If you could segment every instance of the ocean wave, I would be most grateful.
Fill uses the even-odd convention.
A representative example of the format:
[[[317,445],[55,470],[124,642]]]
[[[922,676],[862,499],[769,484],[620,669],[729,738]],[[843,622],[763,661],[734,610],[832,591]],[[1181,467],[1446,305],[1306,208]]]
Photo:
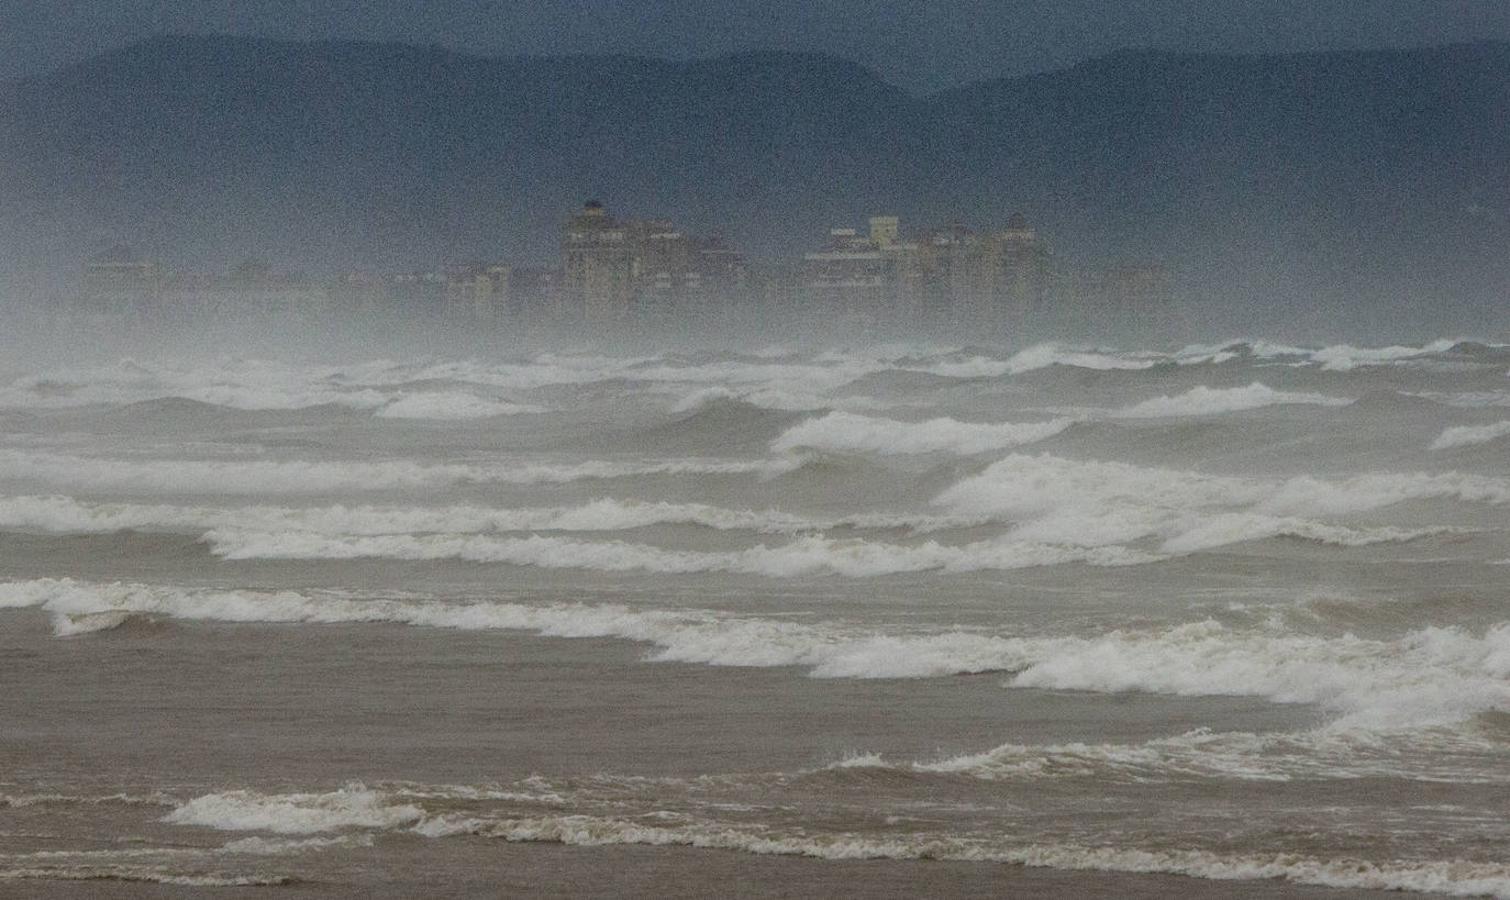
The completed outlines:
[[[1480,426],[1459,426],[1446,428],[1430,446],[1430,450],[1439,450],[1484,444],[1510,435],[1510,419],[1496,423]]]
[[[719,572],[776,577],[835,575],[858,578],[936,570],[959,572],[1013,569],[1074,563],[1109,566],[1148,563],[1161,557],[1130,548],[1110,546],[1080,547],[994,538],[963,545],[947,545],[930,540],[913,546],[809,535],[778,546],[759,545],[734,551],[683,551],[621,541],[590,542],[569,538],[535,535],[521,538],[497,538],[475,535],[393,535],[358,537],[313,535],[282,532],[252,532],[215,529],[203,536],[215,554],[227,559],[351,559],[374,558],[414,560],[457,559],[462,561],[617,572],[639,571],[667,574]]]
[[[1377,348],[1363,348],[1345,344],[1333,345],[1309,353],[1310,359],[1326,371],[1348,371],[1359,367],[1389,364],[1413,359],[1428,355],[1446,353],[1461,342],[1453,339],[1439,339],[1417,347],[1395,345]]]
[[[676,413],[693,412],[719,402],[743,403],[761,409],[795,412],[801,412],[835,408],[850,410],[881,410],[892,406],[888,402],[872,397],[836,395],[826,392],[771,388],[739,389],[720,386],[698,388],[683,396],[672,405],[671,411]]]
[[[1163,552],[1178,553],[1214,547],[1221,536],[1229,543],[1287,534],[1347,546],[1423,536],[1437,529],[1353,529],[1296,518],[1356,514],[1412,500],[1440,499],[1497,504],[1510,503],[1510,479],[1462,473],[1373,473],[1332,481],[1306,476],[1278,480],[1221,476],[1113,462],[1071,460],[1046,454],[1011,454],[941,492],[933,502],[958,516],[983,516],[1022,521],[1009,535],[1018,540],[1091,546],[1116,544],[1154,536],[1164,539]]]
[[[412,489],[474,483],[535,484],[660,475],[778,475],[802,466],[807,460],[798,456],[758,460],[681,459],[632,462],[590,460],[578,463],[420,463],[408,460],[369,462],[270,461],[144,460],[69,456],[0,450],[0,477],[101,490],[141,491],[162,493],[245,494]]]
[[[1328,726],[1300,732],[1216,732],[1204,729],[1132,744],[1071,743],[1048,745],[1005,744],[981,753],[965,754],[931,762],[891,763],[874,754],[841,761],[835,767],[860,767],[943,774],[958,774],[988,780],[1026,780],[1077,778],[1131,782],[1157,782],[1185,779],[1276,781],[1384,778],[1457,784],[1503,782],[1507,761],[1502,745],[1463,727],[1424,728],[1413,732],[1394,732],[1384,739],[1375,731]]]
[[[617,637],[655,645],[651,660],[730,666],[793,666],[807,668],[814,677],[867,678],[931,677],[982,672],[1004,672],[1007,687],[1118,693],[1132,691],[1181,696],[1255,696],[1281,703],[1312,703],[1336,716],[1338,726],[1388,731],[1452,724],[1486,712],[1510,710],[1510,623],[1500,623],[1477,633],[1458,627],[1426,627],[1392,639],[1314,636],[1270,626],[1240,630],[1207,620],[1140,630],[1116,630],[1095,635],[1021,636],[959,631],[929,633],[867,630],[850,626],[734,616],[706,610],[633,609],[626,606],[372,599],[282,591],[218,591],[45,579],[0,585],[0,606],[35,606],[60,616],[122,611],[208,621],[336,623],[389,622],[440,628],[518,630],[559,637]]]
[[[118,804],[127,805],[175,806],[177,801],[163,793],[135,794],[118,793],[102,795],[81,795],[50,792],[48,793],[16,794],[0,794],[0,807],[17,808],[57,805],[82,805],[89,806]]]
[[[439,420],[459,420],[544,412],[542,407],[479,397],[473,394],[460,392],[406,393],[378,409],[374,416],[384,418]]]
[[[1060,433],[1074,423],[1066,417],[1032,423],[970,423],[943,417],[914,423],[869,417],[837,411],[796,424],[771,443],[772,451],[785,452],[802,449],[814,449],[841,452],[863,451],[884,454],[913,454],[943,452],[969,455],[1036,442]]]
[[[210,794],[195,798],[177,807],[162,819],[168,824],[201,826],[224,830],[243,830],[264,831],[280,834],[310,834],[347,828],[389,829],[418,822],[425,815],[417,805],[390,803],[382,793],[354,784],[334,792],[268,795],[244,790]]]
[[[1293,405],[1300,404],[1338,407],[1350,404],[1352,400],[1318,393],[1277,391],[1257,381],[1245,387],[1219,388],[1197,386],[1181,394],[1161,396],[1114,411],[1113,416],[1125,418],[1143,418],[1209,415],[1248,410],[1275,405]]]
[[[194,887],[235,887],[287,885],[294,882],[290,877],[276,874],[247,874],[181,871],[166,867],[122,864],[32,865],[9,867],[0,864],[0,880],[115,881],[149,883]]]
[[[1112,370],[1135,370],[1151,368],[1158,363],[1158,359],[1136,358],[1113,351],[1067,347],[1054,343],[1043,343],[1020,351],[1005,359],[978,356],[959,361],[942,362],[914,367],[914,371],[959,378],[980,378],[1022,374],[1054,366],[1059,366],[1107,371]]]
[[[1299,854],[1242,854],[1192,850],[1148,850],[1126,847],[1020,843],[984,836],[915,835],[879,837],[843,832],[824,834],[805,832],[785,834],[773,830],[709,823],[662,825],[611,817],[576,815],[491,820],[459,816],[427,821],[413,830],[429,836],[479,835],[517,842],[545,842],[588,847],[630,844],[730,850],[763,855],[801,856],[831,860],[864,859],[928,859],[994,862],[1067,870],[1173,874],[1216,880],[1285,880],[1293,883],[1355,889],[1408,890],[1464,895],[1510,896],[1510,865],[1457,860],[1377,863],[1359,859],[1327,859]]]
[[[1229,513],[1208,516],[1186,523],[1181,531],[1163,541],[1159,548],[1161,552],[1176,555],[1183,555],[1234,544],[1276,537],[1289,537],[1340,547],[1360,547],[1383,543],[1407,542],[1439,534],[1455,533],[1455,529],[1443,527],[1411,528],[1384,526],[1361,528],[1343,526],[1290,516],[1272,516],[1254,513]]]
[[[294,507],[258,505],[242,507],[209,507],[119,503],[86,503],[65,495],[0,497],[0,529],[62,533],[98,534],[128,530],[204,532],[213,529],[309,533],[327,535],[452,534],[527,531],[602,532],[669,524],[695,525],[722,531],[741,530],[770,534],[792,534],[840,529],[877,530],[904,529],[919,533],[983,524],[981,518],[907,513],[865,513],[826,519],[811,518],[774,510],[732,509],[701,504],[598,498],[576,506],[500,508],[460,505],[433,507],[353,505]]]

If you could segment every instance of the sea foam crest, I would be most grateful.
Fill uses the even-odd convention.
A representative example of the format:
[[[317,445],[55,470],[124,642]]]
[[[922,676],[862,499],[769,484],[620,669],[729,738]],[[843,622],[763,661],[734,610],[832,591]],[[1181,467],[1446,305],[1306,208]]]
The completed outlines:
[[[213,529],[341,535],[373,535],[430,533],[453,534],[523,531],[602,532],[669,524],[693,525],[720,530],[743,530],[772,534],[791,534],[839,529],[906,529],[918,533],[983,524],[981,518],[913,513],[865,513],[822,520],[775,510],[733,509],[695,503],[599,498],[574,506],[503,508],[464,505],[422,506],[335,505],[307,507],[267,506],[217,507],[85,502],[65,495],[0,497],[0,529],[62,533],[108,533],[127,530],[204,532]]]
[[[875,837],[852,833],[787,832],[712,822],[669,825],[602,816],[574,815],[503,819],[454,816],[429,819],[413,830],[429,836],[480,835],[518,842],[548,842],[587,847],[624,844],[673,845],[770,855],[803,856],[824,859],[935,859],[997,862],[1053,869],[1175,874],[1215,880],[1285,880],[1293,883],[1357,889],[1426,891],[1459,895],[1510,896],[1510,865],[1457,860],[1381,863],[1349,858],[1329,859],[1290,853],[1238,854],[1198,850],[1148,850],[1124,845],[1096,846],[1066,843],[1023,843],[973,834],[964,836],[924,833],[893,837]]]
[[[1378,348],[1362,348],[1344,344],[1329,346],[1311,353],[1310,357],[1312,361],[1320,364],[1324,371],[1348,371],[1358,367],[1393,363],[1433,354],[1439,354],[1450,350],[1461,341],[1451,339],[1439,339],[1418,347],[1394,345]]]
[[[1482,444],[1510,436],[1510,419],[1495,423],[1479,426],[1459,426],[1446,428],[1430,445],[1430,450],[1441,450]]]
[[[1382,778],[1451,783],[1497,783],[1504,780],[1507,760],[1498,742],[1474,733],[1471,728],[1444,727],[1392,733],[1385,742],[1373,731],[1329,725],[1301,732],[1216,732],[1204,729],[1138,743],[1025,745],[1008,743],[989,750],[934,761],[891,764],[875,754],[834,764],[847,767],[898,768],[909,771],[967,775],[988,780],[1026,780],[1081,778],[1134,782],[1204,778],[1270,781]]]
[[[418,822],[425,814],[418,806],[392,802],[383,794],[359,784],[352,784],[334,792],[281,794],[271,795],[242,790],[204,795],[191,800],[168,813],[162,820],[170,824],[203,826],[224,830],[251,830],[287,834],[309,834],[346,828],[389,829]]]
[[[1154,536],[1164,539],[1161,552],[1186,553],[1237,541],[1288,535],[1351,546],[1423,536],[1434,529],[1354,529],[1298,518],[1359,513],[1411,500],[1442,499],[1499,504],[1510,503],[1510,479],[1462,473],[1374,473],[1333,481],[1304,476],[1283,480],[1232,477],[1111,462],[1071,460],[1046,454],[1011,454],[938,494],[934,502],[957,515],[1008,518],[1023,522],[1009,534],[1017,540],[1090,546],[1112,545]]]
[[[912,454],[944,452],[966,455],[1019,446],[1048,438],[1063,431],[1074,422],[1068,418],[1057,418],[1043,422],[1021,423],[971,423],[943,417],[921,422],[904,422],[837,411],[796,424],[774,440],[770,448],[777,452],[811,449],[845,452],[870,452],[882,454]]]
[[[366,462],[248,460],[235,462],[204,460],[145,460],[71,456],[0,450],[0,477],[102,490],[137,491],[164,493],[244,494],[413,489],[472,483],[538,484],[639,476],[700,474],[719,475],[778,475],[804,465],[802,456],[755,460],[684,459],[637,461],[590,460],[577,463],[421,463],[409,460]]]
[[[420,392],[403,394],[377,410],[375,414],[379,418],[446,420],[459,420],[544,412],[543,407],[480,397],[471,393],[451,391],[447,392]]]
[[[125,612],[209,621],[324,623],[393,622],[427,627],[516,630],[563,637],[618,637],[655,645],[654,660],[733,666],[799,666],[819,677],[873,678],[924,677],[995,671],[1007,673],[1007,686],[1116,693],[1130,691],[1189,696],[1208,695],[1257,696],[1278,702],[1314,704],[1335,714],[1339,726],[1389,731],[1455,723],[1484,712],[1510,710],[1510,623],[1500,623],[1477,633],[1463,628],[1427,627],[1391,640],[1302,634],[1271,626],[1238,630],[1210,621],[1088,635],[1017,635],[959,631],[928,632],[861,629],[836,623],[803,623],[690,609],[643,609],[617,605],[551,604],[375,599],[281,591],[191,590],[167,586],[86,583],[63,579],[0,584],[0,607],[36,606],[62,617]]]
[[[820,575],[867,577],[934,570],[957,572],[1015,569],[1077,562],[1109,566],[1138,564],[1158,560],[1158,556],[1126,547],[1061,545],[997,538],[955,546],[931,540],[909,545],[809,535],[775,546],[761,545],[732,551],[685,551],[622,541],[591,541],[544,535],[514,538],[473,535],[413,535],[341,536],[214,529],[203,536],[215,554],[227,559],[350,559],[377,558],[419,560],[452,559],[476,562],[617,572],[638,571],[667,574],[718,572],[776,577]]]
[[[1275,405],[1305,404],[1336,407],[1351,404],[1351,399],[1310,392],[1277,391],[1257,381],[1244,387],[1216,388],[1197,386],[1181,394],[1156,397],[1115,411],[1113,415],[1124,418],[1144,418],[1210,415],[1255,409]]]

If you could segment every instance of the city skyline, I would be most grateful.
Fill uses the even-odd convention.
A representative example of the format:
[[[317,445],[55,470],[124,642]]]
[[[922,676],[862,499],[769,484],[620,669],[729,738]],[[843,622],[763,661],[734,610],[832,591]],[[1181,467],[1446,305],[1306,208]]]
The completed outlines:
[[[610,334],[619,329],[715,334],[762,323],[812,327],[822,323],[871,331],[965,332],[1001,336],[1035,327],[1088,328],[1092,320],[1155,313],[1175,296],[1170,271],[1160,264],[1132,261],[1108,268],[1082,266],[1058,256],[1021,213],[977,229],[955,220],[946,225],[905,228],[897,215],[869,215],[863,229],[837,224],[797,258],[756,264],[720,236],[689,233],[670,220],[617,215],[598,199],[590,199],[562,222],[558,257],[553,266],[528,266],[506,259],[443,262],[423,270],[310,274],[281,271],[252,255],[221,273],[169,266],[119,245],[82,265],[80,284],[59,310],[147,323],[185,317],[226,320],[263,316],[309,320],[380,314],[434,321],[469,322],[491,328],[585,328],[587,334]]]

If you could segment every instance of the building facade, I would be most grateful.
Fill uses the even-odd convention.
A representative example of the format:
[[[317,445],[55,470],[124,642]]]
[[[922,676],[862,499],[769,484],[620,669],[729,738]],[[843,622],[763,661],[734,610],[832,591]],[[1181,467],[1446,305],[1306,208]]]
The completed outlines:
[[[558,317],[565,322],[602,326],[631,323],[660,325],[707,324],[719,320],[731,298],[745,287],[748,272],[742,255],[725,245],[721,239],[690,236],[666,220],[616,220],[598,201],[590,201],[565,224],[561,248],[561,280],[558,292]]]

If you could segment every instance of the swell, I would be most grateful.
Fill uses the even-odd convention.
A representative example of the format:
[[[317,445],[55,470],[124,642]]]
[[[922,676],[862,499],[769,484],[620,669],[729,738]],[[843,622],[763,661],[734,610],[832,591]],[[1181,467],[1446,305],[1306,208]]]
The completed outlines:
[[[415,791],[410,785],[386,790],[355,783],[335,792],[270,795],[241,790],[204,795],[184,804],[165,818],[168,823],[224,830],[306,834],[316,831],[352,830],[396,831],[437,839],[480,836],[515,842],[545,842],[587,847],[623,845],[677,846],[824,859],[949,859],[1065,869],[1141,873],[1158,872],[1221,880],[1279,879],[1294,883],[1343,887],[1502,895],[1510,890],[1510,867],[1501,863],[1453,859],[1430,861],[1379,861],[1348,857],[1329,859],[1303,853],[1275,851],[1238,852],[1197,849],[1146,849],[1123,837],[1116,844],[1048,839],[981,831],[947,832],[913,829],[877,833],[746,823],[683,813],[636,813],[618,801],[616,814],[495,810],[477,806],[478,799],[508,793],[443,788]],[[425,805],[453,797],[473,807],[465,812],[434,811]],[[526,795],[524,804],[539,805]]]
[[[835,623],[806,623],[693,609],[646,609],[607,605],[402,600],[287,591],[199,590],[136,584],[95,584],[62,579],[0,584],[0,607],[38,607],[60,618],[125,613],[225,622],[282,622],[316,624],[386,622],[441,628],[523,631],[558,637],[617,637],[654,645],[650,660],[724,666],[799,666],[819,678],[910,678],[1000,671],[1006,687],[1117,693],[1133,691],[1181,696],[1260,696],[1275,702],[1312,704],[1329,712],[1338,726],[1390,732],[1462,722],[1484,713],[1510,711],[1510,623],[1502,622],[1479,631],[1458,627],[1424,627],[1390,639],[1310,635],[1274,625],[1235,629],[1210,620],[1092,634],[1024,635],[957,630],[929,631],[862,628]]]
[[[69,456],[0,450],[0,470],[7,478],[100,490],[144,491],[161,493],[262,494],[417,489],[472,484],[558,484],[581,480],[664,475],[778,475],[805,464],[802,457],[761,460],[672,459],[625,462],[598,460],[561,464],[527,463],[420,463],[408,460],[373,462],[345,461],[268,461],[142,460]]]

